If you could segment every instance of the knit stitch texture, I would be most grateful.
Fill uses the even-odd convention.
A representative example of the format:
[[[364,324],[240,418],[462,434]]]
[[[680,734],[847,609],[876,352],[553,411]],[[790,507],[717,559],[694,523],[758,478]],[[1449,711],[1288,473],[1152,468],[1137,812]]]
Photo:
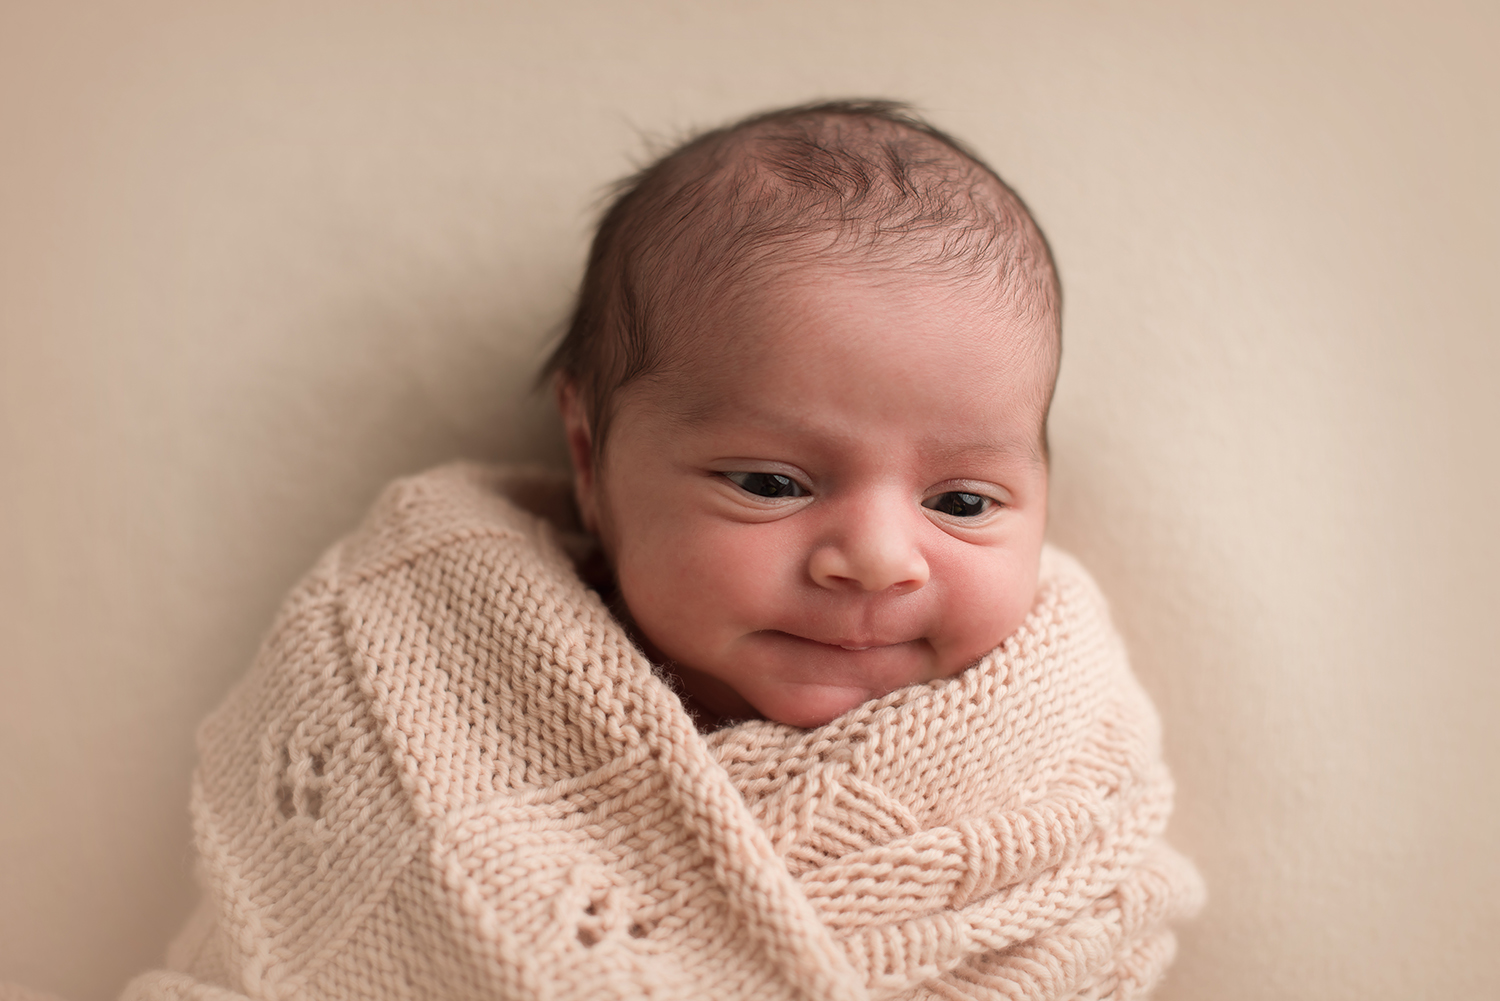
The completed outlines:
[[[328,553],[288,599],[252,670],[202,727],[192,806],[205,902],[160,969],[134,980],[125,1001],[281,999],[554,999],[1124,999],[1145,996],[1175,951],[1168,923],[1194,912],[1202,899],[1197,873],[1161,840],[1172,797],[1153,710],[1131,673],[1099,592],[1075,560],[1049,548],[1036,605],[1020,631],[975,666],[950,679],[902,689],[811,731],[758,720],[703,734],[569,559],[571,496],[566,480],[546,474],[457,464],[392,484],[360,528]]]

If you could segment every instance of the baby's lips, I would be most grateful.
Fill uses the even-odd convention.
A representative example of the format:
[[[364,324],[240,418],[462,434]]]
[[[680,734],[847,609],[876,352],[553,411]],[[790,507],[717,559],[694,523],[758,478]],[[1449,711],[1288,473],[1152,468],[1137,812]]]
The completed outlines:
[[[899,646],[917,641],[910,637],[896,638],[885,636],[853,635],[821,636],[815,633],[810,635],[793,632],[778,631],[794,639],[825,646],[841,648],[852,653],[875,649]]]
[[[906,645],[913,641],[907,640],[888,641],[884,640],[836,640],[826,644],[832,646],[837,646],[849,652],[862,652],[866,651]]]

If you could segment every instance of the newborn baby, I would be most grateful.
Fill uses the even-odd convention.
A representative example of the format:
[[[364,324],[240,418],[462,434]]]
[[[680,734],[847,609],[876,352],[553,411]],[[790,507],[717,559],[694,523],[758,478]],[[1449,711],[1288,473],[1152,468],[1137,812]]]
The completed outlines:
[[[553,360],[584,522],[599,536],[618,583],[620,601],[646,650],[680,680],[684,693],[709,721],[758,717],[811,727],[903,686],[952,676],[1019,628],[1035,598],[1047,503],[1046,420],[1059,358],[1059,291],[1047,244],[1019,199],[997,176],[949,137],[877,104],[821,106],[775,113],[699,138],[646,170],[618,200],[599,231],[573,327]]]
[[[1161,838],[1172,799],[1153,710],[1131,674],[1100,594],[1078,563],[1043,544],[1047,496],[1046,419],[1059,359],[1059,290],[1045,241],[1016,195],[959,144],[885,103],[851,103],[780,110],[694,139],[629,182],[600,225],[571,329],[549,364],[573,462],[572,480],[556,472],[457,463],[396,482],[292,592],[250,672],[201,728],[192,806],[204,901],[160,969],[135,980],[126,1001],[210,999],[833,1001],[1143,997],[1174,955],[1170,923],[1199,906],[1198,876]]]

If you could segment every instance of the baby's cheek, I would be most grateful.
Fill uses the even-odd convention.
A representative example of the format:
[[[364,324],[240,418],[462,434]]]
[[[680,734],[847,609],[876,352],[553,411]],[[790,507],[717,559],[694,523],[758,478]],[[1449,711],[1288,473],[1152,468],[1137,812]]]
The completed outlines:
[[[945,674],[955,673],[998,646],[1022,625],[1034,602],[1037,574],[1024,553],[979,550],[961,555],[945,572],[942,602],[944,625],[941,659]]]
[[[752,533],[687,522],[665,526],[650,539],[638,539],[636,545],[622,547],[617,571],[625,600],[637,622],[659,648],[680,658],[696,659],[708,655],[710,647],[727,642],[761,618],[770,589],[765,585],[772,570],[766,564],[766,546],[758,545]]]
[[[776,524],[752,525],[730,524],[694,531],[682,544],[684,573],[692,578],[705,600],[714,602],[731,614],[758,619],[773,612],[788,599],[797,582]]]

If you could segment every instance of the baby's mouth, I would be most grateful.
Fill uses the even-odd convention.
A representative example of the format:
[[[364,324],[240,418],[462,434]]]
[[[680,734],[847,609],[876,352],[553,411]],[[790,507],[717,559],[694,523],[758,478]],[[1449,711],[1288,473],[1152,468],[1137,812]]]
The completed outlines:
[[[772,632],[796,640],[821,646],[840,649],[849,652],[866,652],[905,646],[915,641],[906,640],[875,638],[840,638],[820,639],[777,630]]]
[[[872,698],[931,676],[931,650],[921,638],[903,639],[888,635],[824,635],[818,638],[780,631],[767,631],[766,636],[779,651],[774,660],[777,675],[797,683],[860,690]]]

